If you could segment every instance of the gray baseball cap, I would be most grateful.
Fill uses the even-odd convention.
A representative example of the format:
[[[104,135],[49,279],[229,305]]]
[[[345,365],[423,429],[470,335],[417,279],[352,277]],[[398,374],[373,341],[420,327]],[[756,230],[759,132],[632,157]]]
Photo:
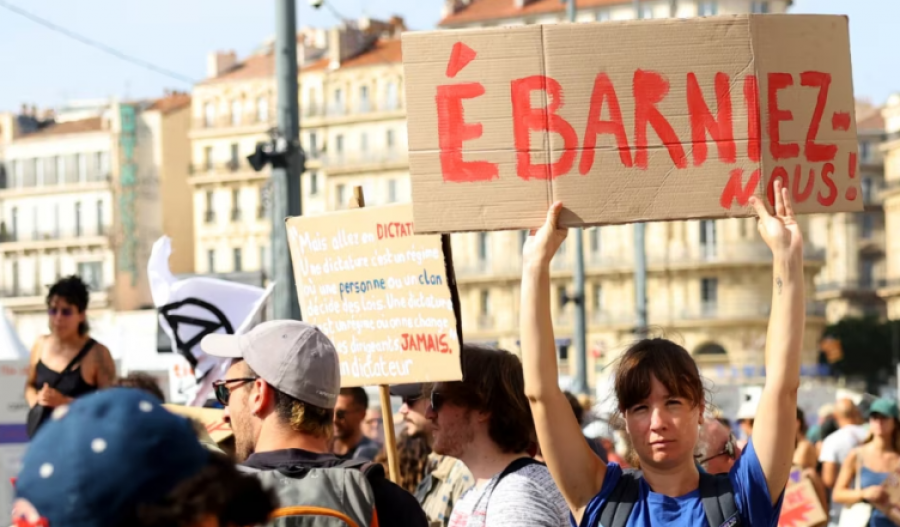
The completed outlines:
[[[249,367],[265,381],[278,390],[303,402],[328,409],[333,409],[340,389],[340,367],[337,353],[331,341],[318,327],[302,322],[290,320],[276,320],[262,323],[246,334],[240,335],[212,334],[205,336],[201,342],[201,349],[209,355],[224,358],[240,358],[246,361]]]

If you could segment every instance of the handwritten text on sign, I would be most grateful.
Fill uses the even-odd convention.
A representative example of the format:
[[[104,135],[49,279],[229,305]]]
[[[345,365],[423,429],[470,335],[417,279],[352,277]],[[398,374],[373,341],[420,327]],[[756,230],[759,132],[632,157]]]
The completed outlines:
[[[366,208],[319,216],[291,218],[286,223],[303,319],[319,326],[334,342],[341,360],[342,387],[447,380],[459,380],[461,376],[456,319],[440,236],[414,236],[411,205],[387,207]]]
[[[562,218],[566,224],[617,223],[639,220],[747,215],[750,196],[765,196],[774,205],[774,180],[781,180],[801,213],[861,209],[857,172],[857,152],[846,20],[840,17],[744,16],[694,20],[540,26],[411,35],[404,38],[415,217],[420,232],[535,227],[551,199],[562,199],[570,211]],[[469,205],[477,214],[460,213]]]

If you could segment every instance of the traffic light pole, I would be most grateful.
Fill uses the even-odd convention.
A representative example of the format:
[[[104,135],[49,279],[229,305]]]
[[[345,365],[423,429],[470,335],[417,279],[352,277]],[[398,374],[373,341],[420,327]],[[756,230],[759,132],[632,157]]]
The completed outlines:
[[[271,210],[271,246],[272,270],[275,286],[273,293],[274,318],[300,320],[301,316],[286,233],[285,218],[302,215],[301,190],[301,175],[304,170],[304,160],[299,145],[298,72],[297,62],[296,9],[295,0],[276,0],[276,37],[275,41],[277,96],[277,126],[280,137],[286,140],[288,145],[286,162],[283,168],[273,167],[270,198]]]

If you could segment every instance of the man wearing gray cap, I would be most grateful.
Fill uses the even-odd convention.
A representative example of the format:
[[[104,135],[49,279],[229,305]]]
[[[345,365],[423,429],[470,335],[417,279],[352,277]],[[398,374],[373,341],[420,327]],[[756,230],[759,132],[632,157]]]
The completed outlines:
[[[211,334],[201,341],[201,349],[209,355],[238,360],[229,368],[225,378],[214,383],[217,399],[226,407],[225,417],[231,424],[234,433],[237,459],[248,469],[262,471],[276,471],[301,479],[312,469],[345,468],[349,470],[363,470],[373,493],[378,525],[423,527],[427,525],[425,514],[413,496],[385,478],[383,467],[359,462],[345,462],[329,453],[329,442],[333,429],[333,413],[340,387],[340,371],[337,353],[332,343],[317,327],[299,321],[280,320],[262,323],[245,335]],[[296,505],[282,501],[282,508]]]

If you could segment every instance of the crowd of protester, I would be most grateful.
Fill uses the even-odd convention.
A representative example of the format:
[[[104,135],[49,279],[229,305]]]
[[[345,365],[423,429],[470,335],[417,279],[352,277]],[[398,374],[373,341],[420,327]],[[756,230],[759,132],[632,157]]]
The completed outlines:
[[[693,357],[678,343],[659,338],[643,339],[626,349],[614,370],[615,413],[598,416],[590,400],[559,388],[550,302],[550,262],[567,235],[557,225],[561,204],[551,206],[545,224],[525,242],[520,315],[521,358],[509,351],[467,343],[461,348],[462,381],[393,385],[390,393],[402,401],[398,414],[371,404],[364,388],[341,388],[339,357],[331,340],[318,328],[300,321],[266,321],[244,335],[209,334],[200,343],[205,354],[233,361],[225,376],[214,383],[215,394],[233,434],[230,445],[218,444],[198,425],[167,404],[152,378],[138,374],[115,380],[107,349],[90,339],[84,316],[88,292],[76,277],[62,280],[47,295],[51,334],[35,344],[26,396],[35,413],[34,435],[15,484],[13,526],[74,527],[150,526],[213,527],[332,525],[311,522],[313,518],[357,526],[516,527],[695,525],[778,525],[785,490],[795,471],[810,481],[831,525],[849,526],[853,518],[873,527],[900,525],[900,509],[885,484],[900,462],[900,412],[894,400],[877,399],[862,407],[845,398],[820,409],[811,428],[797,402],[800,354],[805,314],[802,237],[786,193],[776,181],[774,214],[753,197],[761,236],[773,252],[772,306],[766,349],[766,380],[759,400],[730,418],[715,413]],[[385,427],[396,427],[399,480],[390,481],[384,439]]]

